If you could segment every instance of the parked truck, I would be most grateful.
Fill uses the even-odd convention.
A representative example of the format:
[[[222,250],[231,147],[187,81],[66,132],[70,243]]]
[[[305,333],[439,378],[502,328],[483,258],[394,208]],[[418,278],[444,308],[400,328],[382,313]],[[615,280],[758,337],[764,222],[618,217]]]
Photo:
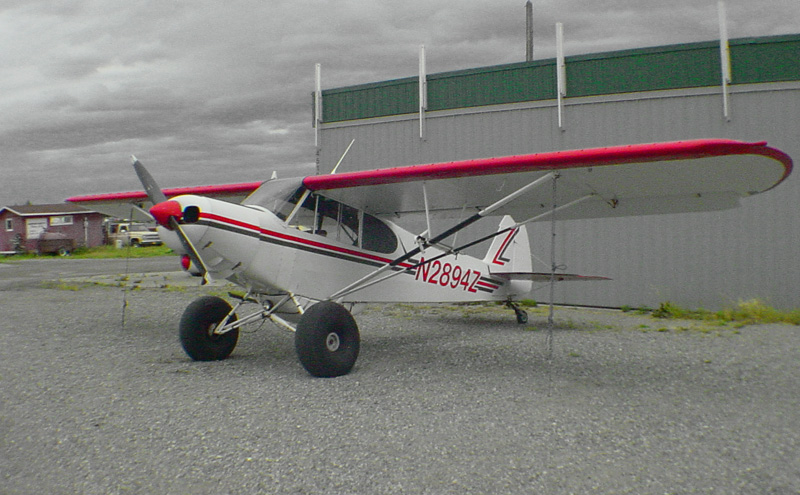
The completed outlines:
[[[108,243],[120,247],[130,246],[135,247],[151,245],[162,245],[161,239],[154,228],[148,227],[145,223],[135,222],[109,222],[107,225],[107,231]]]

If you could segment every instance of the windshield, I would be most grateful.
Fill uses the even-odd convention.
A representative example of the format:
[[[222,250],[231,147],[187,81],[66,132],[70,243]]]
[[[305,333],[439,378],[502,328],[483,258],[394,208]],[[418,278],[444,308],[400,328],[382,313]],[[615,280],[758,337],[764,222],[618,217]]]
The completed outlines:
[[[260,206],[274,213],[283,219],[290,213],[297,202],[304,189],[302,182],[302,178],[292,178],[290,179],[276,179],[268,181],[264,183],[244,200],[242,204],[249,205]]]

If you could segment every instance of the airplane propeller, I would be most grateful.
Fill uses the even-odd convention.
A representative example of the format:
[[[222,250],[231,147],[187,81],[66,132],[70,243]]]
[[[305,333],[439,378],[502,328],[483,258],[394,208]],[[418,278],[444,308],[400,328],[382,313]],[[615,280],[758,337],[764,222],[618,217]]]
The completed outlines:
[[[191,260],[199,270],[202,276],[202,284],[208,283],[208,269],[193,244],[180,225],[179,220],[183,215],[179,203],[173,201],[169,201],[152,176],[136,157],[132,155],[133,166],[137,175],[153,205],[150,210],[150,214],[154,217],[159,224],[168,228],[176,233],[182,246]]]
[[[167,201],[167,198],[151,175],[136,157],[132,155],[133,167],[151,202],[155,205]]]

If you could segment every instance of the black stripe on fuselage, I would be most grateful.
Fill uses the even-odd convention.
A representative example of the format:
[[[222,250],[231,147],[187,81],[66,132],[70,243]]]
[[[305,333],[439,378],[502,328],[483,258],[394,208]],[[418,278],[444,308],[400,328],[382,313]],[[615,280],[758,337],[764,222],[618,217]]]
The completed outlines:
[[[374,267],[381,267],[388,264],[366,259],[356,256],[304,244],[302,241],[288,241],[260,232],[255,232],[249,229],[239,227],[222,222],[205,220],[200,219],[196,224],[229,232],[256,238],[263,242],[300,250],[319,255],[330,257]],[[403,267],[393,267],[392,271],[404,271]],[[413,270],[406,273],[413,275],[415,273]]]

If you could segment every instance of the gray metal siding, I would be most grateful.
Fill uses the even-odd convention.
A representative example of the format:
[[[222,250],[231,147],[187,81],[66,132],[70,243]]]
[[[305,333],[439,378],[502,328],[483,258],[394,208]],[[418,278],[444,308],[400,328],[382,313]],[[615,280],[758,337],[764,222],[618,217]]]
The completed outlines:
[[[722,100],[718,87],[569,99],[564,111],[566,130],[558,130],[554,101],[428,113],[426,120],[426,141],[419,140],[419,123],[414,115],[323,125],[320,172],[329,171],[353,137],[357,141],[339,170],[356,170],[492,156],[661,141],[715,137],[754,141],[765,140],[800,162],[800,82],[738,86],[732,89],[730,123],[722,117]],[[742,200],[742,207],[724,212],[562,222],[557,223],[557,263],[566,265],[569,272],[610,276],[611,282],[559,284],[556,294],[556,302],[605,306],[656,306],[665,299],[689,307],[716,308],[741,299],[760,298],[773,306],[786,309],[800,307],[800,264],[796,259],[800,237],[800,170],[773,191]],[[529,226],[535,255],[549,263],[550,223]],[[533,294],[538,300],[547,300],[547,289]],[[536,262],[538,270],[549,268]]]

